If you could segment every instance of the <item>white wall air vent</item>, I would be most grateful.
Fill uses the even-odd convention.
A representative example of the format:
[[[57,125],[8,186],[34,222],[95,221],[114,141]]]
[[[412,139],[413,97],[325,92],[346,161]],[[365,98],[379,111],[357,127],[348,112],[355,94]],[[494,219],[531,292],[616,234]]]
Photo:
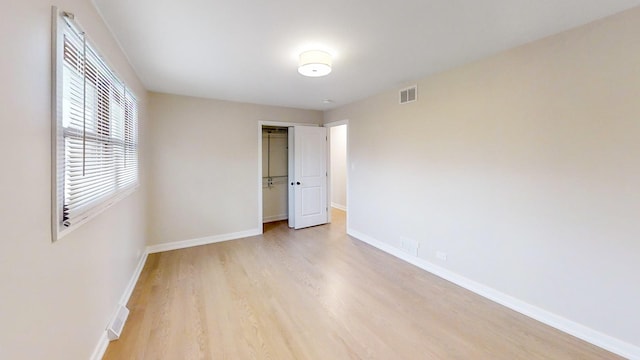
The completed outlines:
[[[417,85],[415,85],[410,87],[400,90],[400,95],[399,99],[400,104],[403,104],[411,102],[417,101]]]
[[[115,316],[109,325],[107,331],[108,339],[111,341],[118,339],[120,336],[125,323],[129,314],[129,310],[124,306],[120,305]]]

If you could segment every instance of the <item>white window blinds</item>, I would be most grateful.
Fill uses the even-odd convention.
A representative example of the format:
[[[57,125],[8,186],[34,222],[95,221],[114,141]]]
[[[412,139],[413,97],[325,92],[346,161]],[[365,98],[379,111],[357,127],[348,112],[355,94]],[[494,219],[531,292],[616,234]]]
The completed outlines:
[[[59,95],[57,117],[58,158],[57,165],[57,197],[60,202],[58,212],[59,229],[69,228],[91,216],[97,208],[105,206],[121,193],[137,185],[138,178],[137,127],[138,112],[136,100],[124,84],[105,63],[83,33],[68,19],[61,24],[62,32],[58,46],[62,46],[58,68],[62,75],[56,78],[63,83],[58,85]]]

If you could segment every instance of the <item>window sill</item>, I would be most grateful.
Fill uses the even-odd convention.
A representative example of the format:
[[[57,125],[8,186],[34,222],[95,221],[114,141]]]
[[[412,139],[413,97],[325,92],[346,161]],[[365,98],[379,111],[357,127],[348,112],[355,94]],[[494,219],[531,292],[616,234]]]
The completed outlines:
[[[57,233],[53,234],[53,243],[61,239],[71,233],[75,230],[96,217],[106,210],[113,206],[115,204],[126,198],[138,190],[139,184],[135,184],[128,188],[121,191],[109,198],[105,200],[99,205],[87,213],[85,217],[78,222],[68,227],[58,225],[58,229]]]

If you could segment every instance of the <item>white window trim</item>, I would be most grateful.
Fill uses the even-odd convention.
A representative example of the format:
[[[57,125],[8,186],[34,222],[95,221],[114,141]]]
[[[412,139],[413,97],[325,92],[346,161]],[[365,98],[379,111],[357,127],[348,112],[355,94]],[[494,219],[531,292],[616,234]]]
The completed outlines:
[[[62,135],[62,129],[63,61],[63,49],[64,33],[63,26],[67,26],[65,22],[64,15],[57,7],[52,6],[52,36],[51,40],[52,48],[51,54],[52,74],[51,80],[52,86],[52,93],[51,102],[52,106],[51,157],[51,219],[52,241],[55,242],[77,229],[97,216],[121,200],[136,192],[139,186],[140,167],[138,158],[138,173],[135,183],[118,191],[111,196],[104,199],[97,205],[87,212],[83,218],[68,227],[62,224],[62,211],[64,194],[59,192],[60,186],[59,172],[64,166],[64,155],[59,147],[59,140]],[[122,79],[106,59],[101,59],[117,77]],[[87,37],[93,48],[103,57],[103,52]],[[127,90],[136,99],[137,97],[128,86]],[[139,145],[137,152],[139,158]]]

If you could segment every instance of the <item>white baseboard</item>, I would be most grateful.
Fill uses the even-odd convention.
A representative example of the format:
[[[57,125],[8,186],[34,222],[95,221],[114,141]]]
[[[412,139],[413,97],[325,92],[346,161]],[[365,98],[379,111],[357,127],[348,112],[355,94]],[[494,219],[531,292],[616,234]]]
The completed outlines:
[[[344,205],[339,204],[334,202],[331,202],[331,207],[341,210],[346,212],[347,211],[347,207]]]
[[[147,258],[148,252],[145,251],[140,258],[136,267],[120,299],[120,300],[112,314],[108,323],[111,323],[111,320],[117,316],[117,312],[120,304],[126,305],[128,302],[134,290]],[[90,358],[92,360],[99,360],[103,358],[109,343],[107,331],[105,328]]]
[[[147,246],[147,253],[149,254],[173,250],[187,248],[197,246],[238,239],[259,235],[261,234],[260,229],[253,229],[249,230],[232,233],[211,236],[187,240],[179,241]]]
[[[287,220],[288,218],[288,214],[282,214],[278,215],[272,216],[267,216],[263,217],[263,223],[275,222],[276,221]]]
[[[90,358],[90,360],[101,360],[103,357],[107,349],[109,342],[106,330],[105,330],[101,336],[97,345],[94,350]]]
[[[472,280],[420,258],[416,257],[388,244],[375,239],[359,231],[348,227],[347,234],[355,238],[431,273],[484,297],[534,319],[599,347],[629,359],[640,360],[640,347],[625,342],[582,325],[503,293],[492,288]]]
[[[144,266],[146,262],[148,256],[148,252],[146,250],[142,255],[126,288],[120,300],[120,304],[126,305],[130,298],[141,274]]]

